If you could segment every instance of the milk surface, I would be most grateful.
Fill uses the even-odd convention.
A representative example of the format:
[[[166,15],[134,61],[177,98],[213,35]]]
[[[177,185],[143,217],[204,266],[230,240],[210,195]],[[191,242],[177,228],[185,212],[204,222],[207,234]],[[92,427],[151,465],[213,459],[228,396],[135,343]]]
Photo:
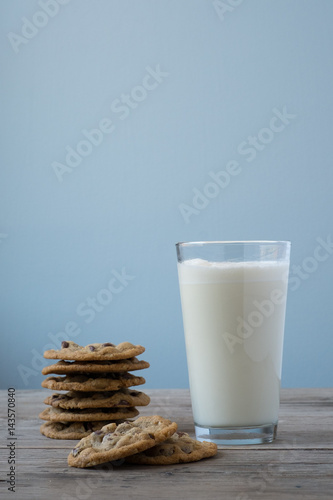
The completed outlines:
[[[209,427],[254,426],[278,422],[278,416],[285,312],[288,276],[288,263],[284,261],[280,262],[254,262],[212,263],[199,259],[193,259],[178,264],[178,270],[187,356],[192,406],[195,424]]]

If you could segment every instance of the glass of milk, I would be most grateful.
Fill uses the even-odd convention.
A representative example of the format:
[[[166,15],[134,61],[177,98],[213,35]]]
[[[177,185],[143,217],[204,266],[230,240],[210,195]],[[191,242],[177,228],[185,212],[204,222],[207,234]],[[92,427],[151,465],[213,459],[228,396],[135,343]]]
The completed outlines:
[[[290,241],[244,241],[226,242],[212,241],[208,242],[197,242],[177,243],[178,272],[188,368],[191,398],[196,437],[200,441],[212,441],[219,445],[238,445],[267,443],[274,440],[277,430],[284,330],[290,251]]]

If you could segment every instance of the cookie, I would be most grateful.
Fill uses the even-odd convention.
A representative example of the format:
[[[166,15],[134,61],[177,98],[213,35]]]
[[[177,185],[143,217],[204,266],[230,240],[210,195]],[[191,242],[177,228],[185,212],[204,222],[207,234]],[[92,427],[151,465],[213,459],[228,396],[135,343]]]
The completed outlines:
[[[139,414],[138,410],[135,408],[114,408],[111,410],[108,408],[75,410],[66,410],[52,407],[48,407],[39,414],[39,418],[47,421],[68,422],[97,421],[113,421],[122,419],[133,418]]]
[[[47,366],[42,369],[42,374],[44,375],[53,374],[88,373],[98,373],[119,372],[134,371],[149,368],[150,364],[147,362],[134,357],[127,360],[105,361],[66,361],[62,360],[54,364]]]
[[[55,408],[72,409],[98,408],[129,407],[144,406],[148,405],[150,401],[150,397],[143,392],[126,389],[119,389],[118,391],[108,392],[83,392],[71,391],[65,394],[55,393],[44,400],[44,403]]]
[[[144,384],[146,380],[142,377],[137,377],[127,373],[112,374],[114,373],[94,375],[70,375],[55,377],[49,377],[42,381],[42,387],[54,390],[69,390],[89,392],[94,391],[112,391],[128,387]]]
[[[51,422],[49,421],[41,425],[40,430],[41,434],[49,438],[60,439],[77,440],[90,435],[94,431],[101,429],[105,425],[109,424],[109,421],[75,422],[70,423],[70,422],[65,423],[63,422]]]
[[[117,345],[110,343],[95,343],[85,346],[81,346],[71,341],[63,341],[59,350],[48,350],[44,352],[44,357],[48,359],[74,360],[83,361],[110,360],[130,359],[144,352],[145,348],[139,345],[134,345],[128,342],[123,342]]]
[[[134,464],[151,465],[165,465],[191,462],[201,460],[201,459],[211,457],[217,454],[217,445],[206,441],[200,442],[193,439],[186,433],[181,432],[177,432],[163,442],[155,446],[137,454],[132,455],[126,458],[126,462]]]
[[[141,452],[165,440],[173,434],[177,429],[176,423],[159,416],[150,416],[140,417],[132,422],[125,422],[117,426],[115,423],[108,424],[98,431],[93,432],[90,436],[82,439],[71,452],[68,457],[68,465],[81,468],[89,467],[110,461],[121,459],[133,454]]]

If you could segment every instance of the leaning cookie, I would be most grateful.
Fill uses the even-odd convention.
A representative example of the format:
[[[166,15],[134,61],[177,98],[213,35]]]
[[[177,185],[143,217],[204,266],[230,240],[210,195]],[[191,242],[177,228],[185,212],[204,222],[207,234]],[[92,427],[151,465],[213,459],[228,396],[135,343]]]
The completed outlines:
[[[150,364],[143,360],[139,360],[135,357],[127,360],[105,361],[67,361],[61,360],[54,364],[45,367],[41,370],[43,375],[54,374],[89,373],[127,372],[149,368]]]
[[[94,431],[96,431],[100,429],[104,426],[110,423],[109,421],[75,422],[52,422],[48,421],[41,425],[40,429],[40,433],[49,438],[55,439],[70,440],[78,440],[90,435]],[[121,421],[116,421],[121,424]]]
[[[47,421],[68,422],[95,421],[112,421],[137,417],[139,413],[136,408],[116,408],[108,409],[110,408],[93,409],[73,410],[57,409],[59,408],[48,407],[39,414],[39,418]]]
[[[145,384],[145,379],[142,377],[137,377],[127,373],[121,373],[117,374],[109,373],[107,374],[101,374],[94,376],[93,374],[87,375],[72,375],[53,377],[49,377],[42,381],[41,386],[55,391],[62,390],[90,392],[95,391],[114,391],[123,388]]]
[[[101,408],[129,407],[144,406],[148,405],[150,401],[150,397],[146,394],[140,391],[123,388],[116,391],[90,392],[69,391],[68,393],[63,394],[59,393],[55,393],[45,399],[44,403],[55,408],[72,409]]]
[[[177,432],[163,442],[155,446],[137,454],[126,457],[126,462],[134,464],[151,465],[165,465],[192,462],[196,461],[216,455],[217,451],[217,445],[206,441],[200,442],[193,439],[187,434],[182,432]]]
[[[177,429],[176,423],[156,415],[155,416],[141,417],[132,422],[125,422],[119,425],[112,423],[93,433],[89,436],[81,440],[71,452],[68,457],[68,465],[81,468],[87,467],[91,467],[99,464],[124,458],[130,455],[141,452],[165,440],[173,434]]]
[[[139,345],[134,345],[128,342],[123,342],[117,345],[110,343],[95,343],[85,346],[81,346],[71,341],[63,341],[59,350],[48,350],[44,352],[44,357],[48,359],[73,360],[83,361],[106,360],[115,360],[132,358],[144,352],[145,348]]]

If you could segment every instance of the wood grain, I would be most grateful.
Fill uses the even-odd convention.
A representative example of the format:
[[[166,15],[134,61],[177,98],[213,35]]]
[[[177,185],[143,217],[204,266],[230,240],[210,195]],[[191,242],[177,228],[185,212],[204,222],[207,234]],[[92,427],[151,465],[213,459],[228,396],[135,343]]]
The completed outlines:
[[[75,469],[67,466],[67,455],[77,441],[64,441],[48,439],[39,433],[40,421],[37,414],[45,407],[43,401],[49,391],[45,390],[29,391],[16,391],[16,493],[8,491],[7,474],[9,470],[8,462],[7,399],[7,391],[0,391],[1,460],[0,499],[40,500],[137,499],[201,499],[250,500],[254,499],[285,500],[295,499],[316,500],[333,500],[333,389],[283,389],[281,393],[281,406],[277,441],[271,444],[241,447],[225,447],[213,458],[190,464],[171,466],[157,466],[107,465],[89,469]],[[165,390],[145,390],[151,397],[150,406],[139,408],[141,415],[158,414],[177,421],[180,430],[188,432],[193,436],[193,423],[188,389],[169,389]]]

